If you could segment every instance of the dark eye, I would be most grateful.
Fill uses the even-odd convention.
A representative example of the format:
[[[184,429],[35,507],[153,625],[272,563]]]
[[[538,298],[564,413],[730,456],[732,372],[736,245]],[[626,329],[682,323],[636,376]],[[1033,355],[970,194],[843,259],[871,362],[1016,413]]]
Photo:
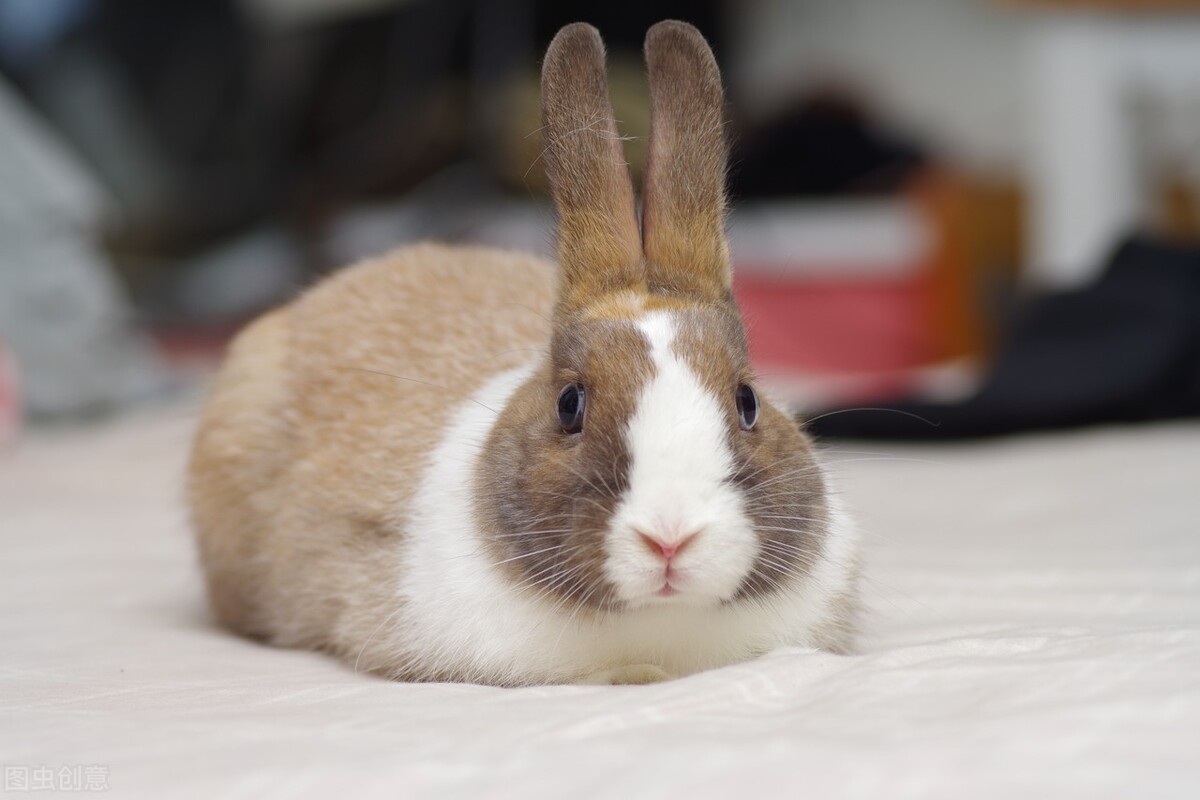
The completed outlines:
[[[759,408],[758,400],[753,388],[746,384],[740,384],[737,389],[735,397],[740,426],[742,430],[748,431],[753,429],[757,420]]]
[[[585,392],[583,386],[579,384],[573,383],[564,387],[560,392],[557,403],[558,415],[563,431],[569,434],[573,434],[581,432],[583,426],[585,407]]]

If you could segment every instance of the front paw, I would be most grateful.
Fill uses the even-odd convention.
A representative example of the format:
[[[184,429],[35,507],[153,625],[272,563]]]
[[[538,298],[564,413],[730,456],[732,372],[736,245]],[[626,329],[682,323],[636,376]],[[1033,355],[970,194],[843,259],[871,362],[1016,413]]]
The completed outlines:
[[[632,664],[595,672],[585,678],[582,683],[601,685],[622,685],[649,684],[669,680],[673,677],[657,666],[650,664]]]

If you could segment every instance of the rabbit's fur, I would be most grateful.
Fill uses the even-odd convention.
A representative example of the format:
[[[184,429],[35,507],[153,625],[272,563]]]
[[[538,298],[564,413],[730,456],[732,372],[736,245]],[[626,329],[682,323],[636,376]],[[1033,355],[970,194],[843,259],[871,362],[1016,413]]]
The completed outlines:
[[[550,46],[543,68],[545,155],[559,217],[557,265],[533,257],[479,248],[418,244],[349,268],[251,325],[237,338],[200,424],[189,470],[190,503],[213,610],[229,628],[278,644],[329,650],[364,669],[405,680],[462,680],[507,685],[569,681],[641,682],[732,663],[785,644],[846,651],[854,633],[858,563],[855,533],[836,502],[809,442],[791,418],[754,392],[742,325],[733,297],[723,220],[725,151],[720,76],[703,37],[685,23],[663,22],[650,30],[646,45],[652,103],[650,155],[642,229],[605,86],[603,47],[595,30],[581,23],[563,28]]]

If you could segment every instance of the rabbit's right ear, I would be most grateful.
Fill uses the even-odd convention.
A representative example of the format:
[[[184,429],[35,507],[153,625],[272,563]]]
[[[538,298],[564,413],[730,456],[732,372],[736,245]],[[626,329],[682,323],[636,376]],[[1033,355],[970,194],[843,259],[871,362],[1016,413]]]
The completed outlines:
[[[559,307],[577,308],[606,293],[646,285],[634,194],[609,98],[603,43],[596,28],[580,22],[562,27],[549,46],[542,69],[542,114],[547,170],[558,213],[557,252],[563,275]]]

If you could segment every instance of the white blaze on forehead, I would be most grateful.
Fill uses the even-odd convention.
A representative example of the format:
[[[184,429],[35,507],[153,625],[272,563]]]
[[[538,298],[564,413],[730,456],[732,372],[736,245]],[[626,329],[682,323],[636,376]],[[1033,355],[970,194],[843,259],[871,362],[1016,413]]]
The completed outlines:
[[[648,495],[637,499],[655,499],[663,511],[685,513],[690,501],[699,499],[689,494],[702,485],[723,482],[732,470],[732,458],[726,440],[727,432],[725,416],[717,400],[686,362],[673,349],[678,323],[666,312],[652,312],[638,322],[637,326],[649,343],[655,373],[642,392],[628,428],[632,459],[630,477],[631,496]]]
[[[758,548],[751,523],[744,514],[741,493],[728,482],[735,464],[727,439],[729,421],[721,400],[705,387],[697,374],[673,348],[679,321],[667,312],[651,312],[635,323],[647,341],[655,373],[642,389],[625,432],[630,456],[628,489],[615,510],[608,539],[607,574],[624,600],[635,600],[653,592],[662,586],[662,567],[637,536],[639,531],[671,544],[700,532],[679,558],[681,591],[702,597],[726,599],[734,593],[753,563]]]

